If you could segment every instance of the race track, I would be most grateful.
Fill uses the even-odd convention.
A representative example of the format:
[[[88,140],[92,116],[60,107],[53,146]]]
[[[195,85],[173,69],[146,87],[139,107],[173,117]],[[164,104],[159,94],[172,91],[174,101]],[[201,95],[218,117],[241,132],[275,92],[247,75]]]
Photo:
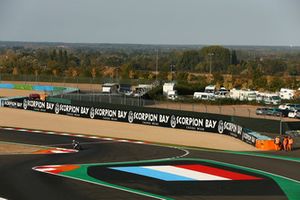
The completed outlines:
[[[272,154],[267,154],[263,157],[256,155],[248,155],[242,152],[235,152],[162,146],[151,144],[137,144],[124,141],[98,139],[59,135],[0,129],[0,141],[39,145],[54,147],[71,148],[72,138],[80,141],[84,149],[78,153],[29,155],[0,155],[0,199],[52,199],[76,200],[83,199],[210,199],[286,199],[295,199],[296,190],[300,191],[300,159],[284,160],[284,157],[276,157]],[[162,181],[160,176],[146,174],[142,177],[140,172],[125,173],[126,169],[137,168],[145,165],[155,168],[163,166],[201,166],[215,168],[250,177],[250,180],[236,182],[232,181],[212,181],[208,182],[190,181]],[[66,165],[73,164],[82,167],[87,167],[87,174],[90,176],[110,184],[120,186],[116,188],[103,184],[95,184],[75,179],[70,173],[63,176],[58,176],[33,170],[35,166],[54,165]],[[283,187],[277,182],[279,178],[286,181],[286,186],[294,186],[289,189]],[[86,165],[84,164],[101,163],[97,165]],[[262,171],[272,174],[258,173]],[[272,175],[277,181],[270,178]],[[130,190],[123,189],[128,187]],[[146,194],[154,194],[153,196]]]

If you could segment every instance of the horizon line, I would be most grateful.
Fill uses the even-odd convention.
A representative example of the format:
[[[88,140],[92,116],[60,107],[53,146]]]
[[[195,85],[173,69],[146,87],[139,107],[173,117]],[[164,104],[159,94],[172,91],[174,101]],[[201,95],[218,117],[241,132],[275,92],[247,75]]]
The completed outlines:
[[[165,43],[136,43],[116,42],[72,42],[52,41],[34,41],[14,40],[0,40],[0,42],[7,42],[26,43],[49,43],[56,44],[54,43],[61,44],[94,44],[92,45],[100,44],[119,45],[138,45],[161,46],[227,46],[246,47],[244,46],[253,47],[285,47],[296,48],[300,47],[300,45],[278,45],[260,44],[261,45],[255,44],[179,44],[171,43],[173,44],[167,43],[169,44]]]

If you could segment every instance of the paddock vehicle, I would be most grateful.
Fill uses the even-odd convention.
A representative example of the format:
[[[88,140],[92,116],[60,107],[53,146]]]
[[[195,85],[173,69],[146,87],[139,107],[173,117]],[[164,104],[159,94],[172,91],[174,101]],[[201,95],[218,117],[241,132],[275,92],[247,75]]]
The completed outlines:
[[[256,111],[256,115],[266,115],[269,108],[257,108]]]
[[[288,110],[282,110],[278,108],[271,108],[264,107],[260,108],[257,108],[256,110],[256,114],[259,115],[264,115],[277,116],[288,117],[288,115],[290,111]]]
[[[299,118],[300,116],[300,110],[292,110],[288,113],[288,117],[293,118]]]
[[[193,97],[194,99],[205,100],[215,100],[215,95],[213,93],[201,92],[195,92]]]
[[[277,108],[269,108],[266,113],[267,115],[274,116],[284,116],[283,112],[281,112],[283,111]]]
[[[292,111],[299,110],[300,110],[300,105],[298,104],[290,104],[286,105],[286,108]]]

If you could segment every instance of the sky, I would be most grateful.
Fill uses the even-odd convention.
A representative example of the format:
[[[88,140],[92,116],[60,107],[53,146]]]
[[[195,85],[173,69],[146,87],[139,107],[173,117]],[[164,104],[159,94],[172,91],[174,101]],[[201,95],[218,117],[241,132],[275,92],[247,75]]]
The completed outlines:
[[[172,44],[239,45],[300,46],[300,0],[294,0],[0,0],[0,41],[27,41],[50,42],[95,43],[122,43],[145,44]]]

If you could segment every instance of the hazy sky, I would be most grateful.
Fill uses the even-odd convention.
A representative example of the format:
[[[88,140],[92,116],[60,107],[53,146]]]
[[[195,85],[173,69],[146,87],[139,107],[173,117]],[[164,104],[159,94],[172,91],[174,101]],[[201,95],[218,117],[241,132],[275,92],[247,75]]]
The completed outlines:
[[[300,46],[300,0],[0,0],[0,41],[39,41],[62,42],[119,43],[164,44],[210,44],[233,45],[295,45]]]

